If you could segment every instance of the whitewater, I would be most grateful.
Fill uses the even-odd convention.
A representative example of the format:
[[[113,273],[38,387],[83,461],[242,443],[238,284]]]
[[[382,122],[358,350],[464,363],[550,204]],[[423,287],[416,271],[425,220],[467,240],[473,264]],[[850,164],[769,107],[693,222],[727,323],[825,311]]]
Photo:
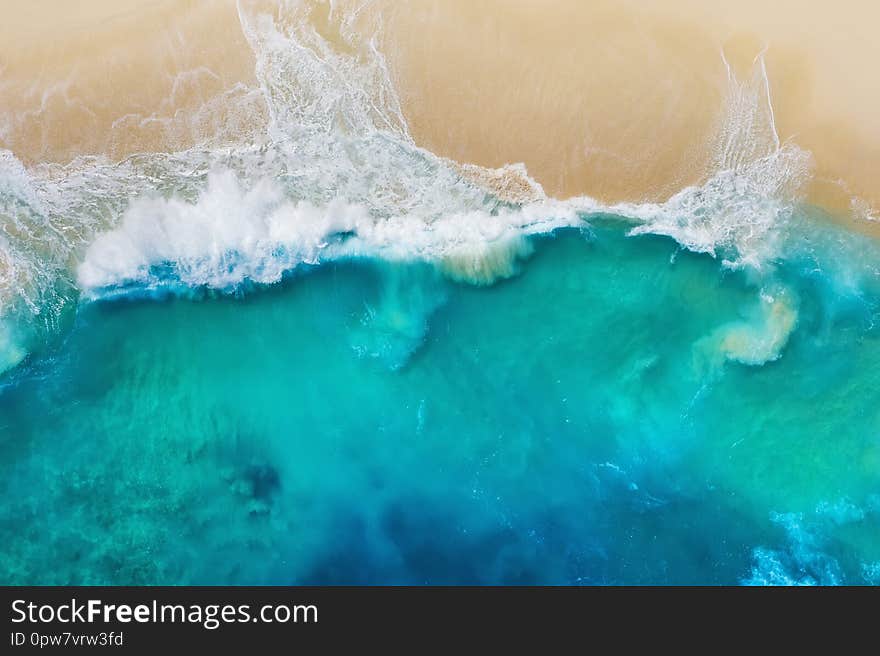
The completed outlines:
[[[355,256],[434,261],[457,277],[483,284],[512,273],[526,236],[589,223],[589,214],[611,213],[638,224],[631,234],[668,234],[690,250],[718,255],[729,265],[759,268],[779,251],[778,242],[809,172],[809,155],[790,144],[780,144],[775,131],[766,73],[760,54],[750,80],[738,81],[729,69],[729,89],[715,142],[711,145],[713,173],[701,186],[682,190],[663,204],[621,204],[607,207],[585,196],[560,201],[548,197],[521,164],[495,170],[446,160],[418,147],[410,137],[387,65],[375,42],[381,30],[381,14],[361,22],[355,6],[340,21],[340,36],[355,54],[338,53],[310,24],[308,7],[292,2],[276,17],[239,8],[241,24],[256,57],[257,89],[231,88],[210,103],[224,102],[247,113],[260,106],[252,129],[232,143],[222,130],[220,144],[208,142],[182,152],[136,154],[118,163],[85,156],[66,164],[42,164],[29,171],[7,150],[0,159],[4,224],[0,317],[4,322],[6,368],[22,359],[32,343],[57,330],[66,306],[122,290],[204,286],[230,292],[246,282],[271,284],[299,265]]]
[[[590,197],[552,198],[520,163],[492,169],[440,157],[414,142],[390,68],[381,50],[382,16],[353,3],[332,2],[333,40],[315,30],[308,5],[291,2],[272,15],[239,5],[239,22],[256,59],[255,86],[237,85],[206,101],[234,121],[188,149],[25,165],[8,150],[0,152],[0,423],[5,495],[24,496],[23,506],[2,510],[4,533],[26,517],[55,536],[46,541],[7,540],[3,582],[222,583],[311,582],[618,582],[876,583],[880,567],[876,396],[879,249],[870,238],[845,231],[803,198],[812,168],[810,153],[778,137],[763,52],[743,80],[730,68],[705,178],[659,202],[604,204]],[[54,574],[39,569],[49,559],[61,561]],[[639,546],[627,549],[627,529]]]

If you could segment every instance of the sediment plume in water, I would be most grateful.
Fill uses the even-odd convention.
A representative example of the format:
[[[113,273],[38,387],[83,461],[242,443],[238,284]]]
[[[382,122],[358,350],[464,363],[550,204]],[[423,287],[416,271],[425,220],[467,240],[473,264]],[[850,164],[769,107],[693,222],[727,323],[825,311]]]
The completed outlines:
[[[121,583],[435,582],[540,583],[877,583],[880,569],[876,431],[880,245],[868,236],[876,212],[874,82],[838,74],[857,61],[873,61],[873,6],[854,2],[819,8],[745,2],[713,9],[697,2],[299,2],[295,1],[77,2],[77,12],[44,0],[5,9],[0,38],[0,489],[14,504],[0,505],[0,582]],[[841,21],[853,29],[844,39],[830,33]]]
[[[703,40],[645,41],[626,30],[654,23],[623,21],[620,34],[606,26],[605,40],[562,38],[552,23],[564,17],[595,30],[599,24],[563,3],[558,11],[536,16],[527,3],[497,12],[491,28],[498,39],[509,39],[540,18],[519,49],[491,47],[480,64],[455,58],[475,56],[463,46],[447,53],[445,66],[492,76],[464,81],[464,88],[489,94],[458,107],[443,104],[467,98],[434,76],[406,21],[430,21],[419,29],[441,33],[453,24],[489,29],[454,5],[317,2],[240,2],[132,5],[91,5],[94,15],[49,17],[38,2],[23,14],[30,35],[45,18],[58,32],[47,46],[31,39],[12,51],[3,91],[12,106],[1,133],[9,149],[3,154],[5,234],[0,272],[0,316],[7,326],[9,361],[18,362],[30,342],[57,331],[63,314],[81,298],[177,286],[233,290],[245,283],[273,283],[296,267],[355,255],[440,262],[447,274],[482,284],[514,274],[525,236],[589,223],[589,214],[613,212],[636,224],[631,234],[667,234],[689,249],[720,257],[727,266],[762,268],[776,253],[792,210],[808,191],[816,157],[780,135],[765,49],[744,60],[735,46],[718,47],[699,75],[676,76]],[[606,122],[594,112],[613,112],[594,86],[614,95],[629,84],[645,92],[639,102],[620,103],[640,115],[590,136],[577,130]],[[609,169],[587,174],[595,144],[612,138],[650,142],[651,151],[626,142],[628,171]],[[603,66],[602,58],[617,52],[617,38],[640,48],[652,43],[651,69],[632,53],[626,66]],[[523,85],[499,85],[500,79],[531,79],[538,61],[529,48],[542,52],[546,76]],[[577,50],[602,41],[602,50],[554,62],[562,42]],[[446,144],[433,133],[454,115]],[[562,144],[581,153],[572,159],[558,153]],[[599,72],[617,77],[615,85],[597,82]],[[644,88],[663,78],[665,94]],[[608,186],[621,184],[640,190],[636,196]],[[417,91],[424,80],[432,81],[431,96]],[[411,78],[414,66],[426,72],[421,82]],[[665,124],[649,117],[663,107]]]

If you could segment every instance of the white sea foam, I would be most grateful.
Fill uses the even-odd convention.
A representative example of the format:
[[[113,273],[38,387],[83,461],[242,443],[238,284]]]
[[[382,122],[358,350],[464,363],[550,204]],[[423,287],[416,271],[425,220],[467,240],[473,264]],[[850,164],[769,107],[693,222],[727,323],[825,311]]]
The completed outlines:
[[[643,223],[630,232],[634,235],[651,233],[670,236],[688,249],[721,257],[726,266],[761,268],[779,254],[784,230],[798,204],[800,193],[810,174],[811,158],[809,153],[790,143],[781,144],[776,129],[763,53],[755,59],[750,80],[738,81],[728,65],[728,90],[723,113],[712,148],[711,170],[715,172],[700,186],[685,188],[662,204],[616,206],[622,214],[639,219]]]
[[[838,561],[823,551],[823,540],[808,527],[802,514],[798,513],[775,513],[770,517],[772,521],[784,529],[787,539],[786,548],[774,549],[759,547],[753,550],[754,565],[748,577],[742,580],[743,585],[777,585],[791,586],[838,585],[843,582],[843,575]]]
[[[748,585],[837,585],[851,582],[845,580],[841,566],[832,551],[840,539],[840,527],[865,522],[876,523],[879,507],[876,495],[869,495],[861,506],[846,497],[818,502],[813,513],[771,513],[769,520],[783,529],[785,536],[784,542],[774,548],[762,546],[755,548],[752,553],[754,563],[749,575],[741,583]],[[870,585],[880,584],[880,563],[869,559],[859,566],[862,581]],[[870,550],[862,551],[861,547],[857,550],[860,556],[873,555]]]
[[[261,106],[253,131],[242,144],[201,141],[199,146],[178,153],[143,153],[116,163],[85,157],[64,166],[46,165],[26,170],[7,152],[0,153],[0,320],[21,323],[22,316],[51,329],[64,305],[137,286],[190,285],[232,290],[246,282],[271,283],[296,266],[355,256],[434,261],[450,277],[483,285],[516,272],[516,261],[530,251],[526,236],[584,223],[589,215],[602,212],[620,215],[635,224],[630,234],[666,234],[691,250],[720,257],[727,266],[763,269],[780,252],[782,236],[809,168],[809,157],[793,145],[778,143],[762,58],[756,60],[753,78],[741,83],[731,73],[726,115],[713,148],[714,171],[702,185],[686,188],[663,203],[602,205],[589,198],[550,200],[521,164],[492,169],[448,161],[417,146],[411,138],[389,69],[378,46],[382,13],[363,11],[363,4],[338,1],[331,6],[341,49],[314,29],[306,3],[282,2],[273,17],[240,7],[241,26],[255,54],[257,86],[230,90],[211,102],[242,103],[242,111]],[[770,359],[778,345],[771,340],[764,355]],[[758,358],[734,350],[731,358]]]
[[[452,212],[435,217],[413,214],[376,217],[365,206],[336,199],[321,207],[305,200],[290,200],[272,179],[265,179],[246,189],[231,170],[209,174],[206,188],[195,203],[158,197],[138,199],[126,211],[119,226],[95,237],[78,269],[77,282],[84,293],[91,296],[115,287],[136,285],[156,287],[168,282],[230,290],[245,281],[272,283],[300,264],[314,264],[344,257],[370,256],[396,260],[422,260],[439,262],[456,279],[486,282],[511,273],[513,260],[528,251],[522,236],[580,223],[579,215],[564,203],[541,203],[492,213],[482,210]]]
[[[670,235],[690,250],[724,256],[726,265],[760,267],[777,252],[780,225],[791,215],[792,197],[807,173],[807,155],[793,146],[779,145],[770,110],[764,123],[756,119],[760,97],[752,88],[767,86],[763,73],[745,86],[731,78],[730,120],[737,123],[720,131],[716,160],[717,172],[699,187],[690,187],[659,204],[620,204],[605,208],[588,197],[554,202],[520,165],[493,170],[445,161],[417,147],[410,139],[382,58],[373,47],[366,63],[328,51],[329,46],[303,21],[280,26],[263,15],[243,24],[257,52],[261,82],[272,115],[272,141],[257,157],[245,158],[236,166],[206,174],[206,185],[196,198],[154,197],[133,201],[115,228],[99,236],[87,250],[76,279],[88,296],[115,286],[160,285],[167,281],[229,289],[246,280],[269,284],[297,265],[350,256],[371,256],[438,261],[453,278],[482,283],[513,273],[516,258],[529,251],[523,236],[583,224],[585,214],[603,211],[618,214],[639,224],[630,233]],[[300,91],[299,101],[291,102],[291,88]],[[770,133],[770,146],[762,146]]]

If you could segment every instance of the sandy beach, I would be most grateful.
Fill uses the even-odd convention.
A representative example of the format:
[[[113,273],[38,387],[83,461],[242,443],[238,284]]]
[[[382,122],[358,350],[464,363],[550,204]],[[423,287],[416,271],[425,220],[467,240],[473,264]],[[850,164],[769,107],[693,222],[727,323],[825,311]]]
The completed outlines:
[[[747,78],[757,54],[764,53],[778,135],[812,152],[815,164],[810,198],[837,212],[876,216],[880,200],[876,177],[880,165],[880,80],[871,69],[880,58],[880,43],[872,36],[880,14],[877,4],[860,0],[809,6],[790,0],[778,2],[703,3],[696,0],[594,2],[518,0],[416,0],[366,9],[383,12],[382,46],[394,75],[411,132],[419,144],[457,161],[492,166],[521,161],[550,194],[565,197],[584,193],[605,201],[662,199],[703,176],[710,155],[707,146],[717,128],[727,85],[725,58],[737,75]],[[231,1],[89,0],[73,3],[36,0],[26,3],[4,3],[4,20],[0,28],[0,146],[11,149],[23,162],[67,161],[80,154],[104,154],[116,159],[137,151],[180,149],[209,137],[237,138],[262,120],[260,100],[247,104],[247,89],[255,83],[253,57],[240,27],[236,3]],[[322,6],[314,16],[329,16],[329,6]]]
[[[880,585],[880,186],[880,89],[877,2],[651,0],[0,0],[0,490],[0,585],[347,586]]]

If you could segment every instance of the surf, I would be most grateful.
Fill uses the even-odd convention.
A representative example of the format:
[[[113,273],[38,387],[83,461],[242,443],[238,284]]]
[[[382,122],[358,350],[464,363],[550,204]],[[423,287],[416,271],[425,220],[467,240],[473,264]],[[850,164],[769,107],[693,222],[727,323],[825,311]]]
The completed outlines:
[[[0,440],[6,497],[28,497],[24,508],[3,508],[5,527],[27,519],[48,531],[44,542],[15,537],[4,543],[5,578],[17,582],[533,582],[571,583],[660,582],[858,582],[876,579],[877,504],[872,495],[878,454],[869,437],[874,416],[879,247],[865,235],[845,230],[809,198],[816,158],[794,140],[780,138],[765,53],[757,51],[744,71],[717,50],[724,76],[701,175],[660,199],[621,202],[551,192],[521,161],[487,167],[434,152],[418,137],[385,37],[395,18],[366,4],[241,3],[233,13],[253,66],[237,77],[196,69],[176,81],[180,96],[192,81],[211,80],[193,132],[173,101],[156,115],[114,117],[116,135],[132,131],[137,148],[34,162],[0,150]],[[158,125],[181,138],[138,142],[135,132]],[[56,525],[46,508],[64,508]]]
[[[725,266],[745,266],[758,270],[780,254],[780,243],[809,173],[810,155],[791,143],[781,143],[775,128],[766,70],[761,54],[755,59],[750,79],[740,81],[729,67],[724,116],[712,147],[714,162],[704,182],[681,190],[663,203],[605,205],[587,196],[560,200],[549,197],[521,163],[493,170],[452,161],[417,146],[411,135],[386,58],[378,47],[383,15],[335,4],[333,38],[315,28],[312,5],[292,3],[273,15],[238,4],[238,16],[255,62],[253,86],[241,97],[224,92],[215,100],[248,109],[257,93],[263,107],[245,141],[208,140],[184,151],[135,154],[117,162],[85,156],[66,164],[45,164],[28,168],[5,150],[3,303],[0,318],[6,326],[6,369],[69,321],[70,308],[94,298],[168,288],[206,288],[233,293],[251,284],[272,284],[297,267],[357,256],[432,262],[453,278],[485,284],[514,274],[529,249],[523,239],[567,227],[589,228],[591,214],[615,214],[634,224],[631,234],[665,234],[686,248],[720,257]]]

